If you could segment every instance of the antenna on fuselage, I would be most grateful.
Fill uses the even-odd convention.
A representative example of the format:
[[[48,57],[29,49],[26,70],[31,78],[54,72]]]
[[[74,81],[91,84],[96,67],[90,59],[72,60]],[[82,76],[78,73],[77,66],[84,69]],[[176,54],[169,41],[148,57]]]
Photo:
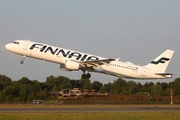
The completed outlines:
[[[121,58],[116,58],[116,61],[119,61],[120,59]]]

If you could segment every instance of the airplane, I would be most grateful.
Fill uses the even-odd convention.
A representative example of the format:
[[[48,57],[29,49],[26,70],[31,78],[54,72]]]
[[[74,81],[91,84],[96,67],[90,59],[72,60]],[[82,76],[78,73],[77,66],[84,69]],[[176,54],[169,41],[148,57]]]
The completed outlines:
[[[85,78],[89,79],[91,76],[90,72],[94,72],[101,73],[121,78],[136,79],[159,79],[172,78],[173,74],[169,73],[166,73],[165,71],[175,51],[168,49],[147,65],[143,66],[136,65],[130,62],[123,62],[119,60],[119,58],[113,59],[115,58],[106,58],[90,54],[80,52],[68,49],[53,46],[46,44],[35,42],[28,40],[15,40],[14,42],[6,44],[5,47],[8,50],[14,53],[22,56],[22,60],[19,62],[22,64],[24,63],[25,57],[28,57],[42,60],[51,62],[56,63],[60,65],[60,69],[66,71],[76,71],[81,70],[84,72],[81,76],[82,79],[86,79]]]

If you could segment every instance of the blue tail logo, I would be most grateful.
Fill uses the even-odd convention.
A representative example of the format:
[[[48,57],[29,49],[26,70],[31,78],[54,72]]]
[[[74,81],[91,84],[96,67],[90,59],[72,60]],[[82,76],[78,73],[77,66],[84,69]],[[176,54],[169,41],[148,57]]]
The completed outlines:
[[[171,60],[168,58],[163,57],[157,61],[153,61],[150,63],[154,64],[165,63],[165,62]]]

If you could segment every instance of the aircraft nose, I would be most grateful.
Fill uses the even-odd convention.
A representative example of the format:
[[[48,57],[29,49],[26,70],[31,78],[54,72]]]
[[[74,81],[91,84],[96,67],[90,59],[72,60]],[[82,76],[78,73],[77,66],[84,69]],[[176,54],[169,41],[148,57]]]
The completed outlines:
[[[5,47],[7,50],[10,50],[11,46],[10,48],[11,45],[10,44],[6,44]]]

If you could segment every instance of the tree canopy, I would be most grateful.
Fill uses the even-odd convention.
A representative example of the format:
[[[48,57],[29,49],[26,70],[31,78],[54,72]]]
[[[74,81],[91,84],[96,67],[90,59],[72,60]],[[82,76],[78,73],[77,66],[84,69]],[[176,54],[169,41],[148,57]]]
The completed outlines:
[[[26,77],[22,77],[21,79],[14,81],[10,78],[4,75],[0,75],[0,95],[3,101],[22,101],[26,102],[27,101],[31,101],[35,99],[48,99],[48,93],[51,92],[55,91],[59,91],[62,89],[70,88],[70,89],[74,88],[87,89],[92,90],[90,89],[95,89],[100,92],[103,93],[107,92],[111,94],[131,95],[134,94],[146,94],[160,96],[169,96],[171,93],[171,89],[172,89],[175,96],[176,96],[180,95],[180,78],[176,78],[174,81],[167,83],[162,82],[162,83],[159,82],[155,84],[152,82],[146,82],[145,84],[137,83],[133,81],[127,81],[120,78],[117,79],[112,82],[106,83],[108,84],[103,84],[98,81],[94,81],[92,82],[88,79],[82,79],[76,80],[72,79],[72,80],[66,77],[62,76],[55,76],[51,75],[46,78],[45,82],[40,82],[37,80],[31,80]]]

